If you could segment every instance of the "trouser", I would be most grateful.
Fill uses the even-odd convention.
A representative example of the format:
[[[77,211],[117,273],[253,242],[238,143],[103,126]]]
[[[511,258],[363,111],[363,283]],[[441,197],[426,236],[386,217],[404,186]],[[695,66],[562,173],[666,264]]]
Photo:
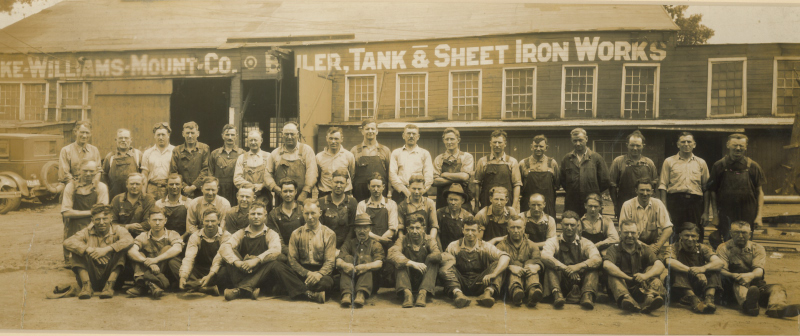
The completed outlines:
[[[445,284],[448,292],[452,294],[455,289],[459,289],[466,295],[480,295],[488,288],[492,289],[495,296],[499,296],[506,274],[502,273],[492,280],[488,286],[483,284],[482,281],[485,276],[491,273],[496,269],[498,263],[496,260],[480,273],[466,273],[462,274],[454,265],[446,272],[451,274],[445,277]]]
[[[394,287],[394,274],[395,270],[391,263],[385,260],[384,260],[380,269],[368,272],[370,281],[371,281],[370,286],[368,287],[371,294],[377,293],[378,289],[382,287]],[[340,283],[342,294],[348,293],[352,294],[352,283],[356,281],[356,292],[359,290],[366,290],[367,288],[359,286],[362,280],[360,279],[366,275],[366,274],[356,276],[353,274],[341,274]],[[347,256],[342,259],[349,264],[357,265],[352,256]],[[365,258],[368,260],[359,260],[359,264],[364,264],[372,262],[371,258]],[[347,281],[347,287],[345,287],[345,281]]]
[[[359,275],[355,275],[355,272],[348,274],[342,274],[340,278],[340,288],[342,295],[349,294],[351,295],[360,291],[364,293],[368,297],[372,292],[374,287],[373,280],[373,275],[374,271],[370,271]]]
[[[265,287],[268,281],[274,282],[292,298],[302,295],[308,290],[305,284],[288,265],[278,261],[273,260],[258,265],[252,272],[248,273],[230,264],[225,263],[217,277],[220,280],[218,285],[221,289],[230,288],[237,288],[251,292],[255,289]]]
[[[179,278],[179,272],[181,265],[181,261],[177,258],[172,258],[158,263],[159,271],[156,275],[150,268],[141,263],[135,264],[135,280],[137,283],[144,282],[152,282],[163,289],[167,289],[172,284],[177,285]]]
[[[638,302],[642,302],[646,296],[651,295],[655,297],[658,296],[664,296],[665,290],[661,279],[657,276],[652,277],[643,283],[639,283],[633,280],[627,280],[612,276],[608,276],[608,289],[619,306],[624,295],[629,295]]]
[[[396,292],[400,294],[407,289],[413,291],[424,290],[429,293],[433,294],[434,292],[436,279],[439,269],[439,264],[429,260],[424,263],[427,267],[426,271],[422,273],[417,270],[407,266],[398,266],[396,269]]]
[[[675,293],[684,293],[688,291],[693,293],[697,296],[701,297],[705,296],[705,292],[709,289],[715,288],[716,289],[721,289],[720,272],[713,272],[709,271],[704,273],[708,282],[704,285],[694,276],[686,272],[671,271],[669,276],[671,280],[671,287],[686,290],[684,291],[679,290]]]
[[[787,293],[784,287],[779,284],[767,284],[764,279],[754,279],[750,285],[758,287],[760,293],[758,302],[761,307],[770,308],[775,306],[786,305],[787,299]],[[723,296],[729,300],[734,298],[740,305],[744,303],[748,289],[748,286],[741,286],[732,278],[722,276]]]
[[[164,198],[166,194],[166,179],[155,179],[148,182],[147,193],[153,196],[155,200],[159,200]]]
[[[576,281],[571,279],[567,274],[560,271],[549,268],[545,270],[545,278],[544,291],[546,295],[550,295],[553,291],[557,290],[565,294],[563,288],[570,290],[577,284],[581,290],[581,294],[590,293],[597,295],[597,290],[600,273],[598,269],[588,269],[580,272],[580,280]]]
[[[510,293],[513,293],[515,289],[519,289],[526,292],[534,288],[541,288],[540,280],[538,271],[534,271],[532,267],[536,264],[524,265],[518,261],[512,261],[509,265],[517,266],[529,269],[532,273],[523,277],[515,274],[507,270],[508,280],[508,289]]]
[[[87,255],[82,255],[73,254],[70,261],[79,286],[83,286],[79,274],[81,270],[86,270],[89,276],[91,286],[94,291],[102,291],[106,283],[109,279],[112,273],[116,272],[118,278],[124,267],[127,250],[113,252],[105,265],[101,265]],[[122,283],[116,282],[115,287],[119,288]]]
[[[699,232],[699,242],[702,243],[704,239],[704,226],[700,223],[703,211],[703,196],[686,193],[667,193],[667,207],[670,218],[674,226],[673,230],[672,243],[677,242],[684,223],[689,222],[697,225]]]
[[[314,292],[328,292],[332,289],[334,284],[334,280],[331,275],[323,275],[321,279],[316,283],[312,285],[307,285],[307,290]],[[310,271],[315,272],[319,271],[322,266],[320,265],[305,265],[301,264],[302,267]]]

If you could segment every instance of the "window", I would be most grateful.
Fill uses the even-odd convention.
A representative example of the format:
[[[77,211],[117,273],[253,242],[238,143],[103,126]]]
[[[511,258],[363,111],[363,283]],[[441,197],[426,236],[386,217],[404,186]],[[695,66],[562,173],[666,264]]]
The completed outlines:
[[[345,88],[345,93],[346,119],[351,121],[376,118],[375,111],[376,105],[376,88],[375,84],[376,80],[376,75],[367,75],[363,76],[346,76],[347,84]]]
[[[91,83],[87,82],[65,82],[59,84],[58,100],[59,100],[58,106],[60,119],[62,121],[68,121],[91,120],[91,104],[94,98],[92,93]]]
[[[595,110],[597,79],[597,65],[589,65],[585,66],[563,66],[562,79],[563,84],[562,91],[562,118],[591,118],[595,116]]]
[[[34,156],[54,156],[57,154],[56,141],[35,141],[34,144]]]
[[[36,120],[45,121],[47,117],[46,109],[47,101],[47,84],[31,83],[10,83],[6,84],[0,84],[0,120]]]
[[[481,91],[481,71],[460,71],[456,72],[451,72],[450,80],[449,109],[449,116],[450,120],[475,120],[480,119]]]
[[[460,143],[460,150],[472,154],[476,164],[479,159],[490,154],[491,150],[488,142],[484,139],[477,139],[473,140],[463,139]]]
[[[9,156],[9,141],[7,140],[0,140],[0,158],[8,158]]]
[[[417,73],[415,74],[397,74],[397,81],[396,108],[396,118],[414,118],[427,116],[427,73]]]
[[[773,100],[773,110],[775,115],[779,115],[794,116],[800,104],[800,76],[800,59],[776,59],[774,64],[775,70]]]
[[[627,154],[628,150],[626,141],[624,140],[614,141],[616,140],[594,140],[594,150],[603,157],[607,165],[611,164],[615,158],[621,155]]]
[[[503,103],[503,119],[528,119],[535,118],[536,78],[535,68],[517,68],[513,69],[504,69]]]
[[[711,117],[740,116],[746,114],[746,58],[725,58],[721,59],[709,59],[707,116]]]
[[[269,146],[272,148],[276,148],[280,146],[283,142],[282,130],[285,124],[291,121],[297,122],[297,118],[270,118],[269,135]],[[258,122],[248,122],[244,124],[244,134],[248,134],[249,130],[260,130]]]
[[[637,65],[625,64],[623,72],[623,83],[622,112],[621,117],[625,119],[652,119],[658,117],[658,95],[659,75],[660,69],[658,65],[635,64]]]

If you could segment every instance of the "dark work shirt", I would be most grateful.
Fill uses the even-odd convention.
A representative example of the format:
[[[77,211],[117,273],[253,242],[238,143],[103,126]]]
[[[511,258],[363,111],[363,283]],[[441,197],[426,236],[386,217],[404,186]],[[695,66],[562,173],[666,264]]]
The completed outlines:
[[[607,189],[610,185],[609,171],[605,162],[601,155],[587,148],[582,161],[578,163],[574,150],[568,153],[563,159],[560,167],[559,182],[564,188],[567,193],[580,193],[584,194],[593,193],[599,193]]]
[[[270,211],[267,217],[267,227],[277,232],[281,239],[282,251],[284,254],[288,253],[288,245],[292,232],[305,224],[302,212],[303,206],[297,203],[290,216],[287,216],[282,210],[282,206],[279,206]]]
[[[628,276],[632,276],[637,273],[644,273],[647,268],[653,265],[656,260],[658,260],[650,247],[640,242],[636,242],[634,250],[631,252],[626,251],[619,243],[611,245],[606,251],[604,259],[612,263]]]
[[[130,202],[127,198],[127,193],[123,193],[114,197],[111,202],[112,212],[112,223],[121,225],[137,223],[141,224],[143,231],[131,232],[136,234],[150,230],[150,226],[145,216],[147,216],[155,203],[153,196],[145,193],[141,194],[136,202],[132,204]]]
[[[209,146],[201,142],[197,142],[195,149],[189,152],[184,143],[174,148],[170,166],[170,173],[177,173],[181,175],[185,184],[196,186],[198,190],[202,188],[201,181],[204,176],[208,175],[208,161],[210,153]]]
[[[223,182],[233,183],[234,169],[239,156],[244,153],[244,150],[240,148],[235,148],[229,152],[225,152],[224,147],[216,149],[209,154],[208,163],[209,175],[216,177]]]
[[[235,206],[229,210],[224,219],[224,230],[232,234],[241,229],[246,228],[249,224],[249,211],[240,211],[239,206]]]
[[[337,258],[345,260],[346,257],[352,257],[354,266],[373,262],[379,260],[384,260],[385,256],[383,248],[379,242],[373,238],[369,238],[363,243],[359,244],[358,239],[354,237],[346,241],[342,246],[339,254]]]
[[[335,232],[336,236],[336,244],[337,248],[341,247],[347,238],[355,218],[358,202],[353,196],[345,195],[345,199],[338,205],[334,204],[332,200],[332,194],[320,199],[320,205],[321,211],[320,222]]]
[[[723,174],[725,170],[742,171],[748,169],[749,176],[753,186],[752,192],[757,198],[758,192],[758,188],[766,183],[766,179],[762,169],[755,161],[743,157],[739,160],[732,160],[729,155],[727,155],[718,161],[712,166],[707,186],[708,191],[718,192],[720,190]],[[748,186],[737,186],[741,188],[745,188]],[[749,160],[749,166],[746,164]]]
[[[677,243],[672,246],[672,254],[667,258],[672,258],[677,260],[688,267],[697,267],[702,266],[710,262],[712,256],[716,255],[712,248],[705,244],[697,244],[693,250],[684,250],[681,243]]]

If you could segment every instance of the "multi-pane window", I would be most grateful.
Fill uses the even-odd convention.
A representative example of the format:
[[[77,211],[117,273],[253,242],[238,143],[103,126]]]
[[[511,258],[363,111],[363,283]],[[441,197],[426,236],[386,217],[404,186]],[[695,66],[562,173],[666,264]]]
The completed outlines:
[[[297,122],[297,118],[270,118],[269,135],[269,144],[270,148],[276,148],[283,144],[283,138],[282,131],[285,124],[292,121]],[[249,122],[244,124],[244,134],[246,134],[251,130],[260,130],[258,122]]]
[[[11,83],[7,84],[0,84],[0,120],[33,120],[46,121],[46,115],[47,93],[46,84],[32,83]]]
[[[503,118],[508,119],[535,118],[535,81],[536,77],[534,68],[525,68],[523,69],[506,69],[504,73],[504,88],[503,111]]]
[[[615,158],[628,152],[626,142],[623,140],[619,141],[609,140],[594,140],[594,150],[603,157],[606,163],[610,164]]]
[[[643,66],[625,66],[623,110],[622,117],[628,119],[651,119],[656,117],[657,81],[658,70],[657,67]]]
[[[562,114],[564,118],[590,118],[594,116],[594,103],[596,92],[596,66],[565,66],[563,72],[563,112]]]
[[[460,142],[460,150],[472,154],[477,163],[478,158],[479,159],[490,154],[491,150],[489,144],[483,139],[477,139],[473,141],[471,140],[465,139]]]
[[[709,60],[710,66],[708,116],[744,115],[745,111],[746,91],[745,82],[746,64],[744,60]]]
[[[369,76],[347,76],[346,95],[346,104],[347,120],[359,120],[376,118],[375,111],[376,88],[375,83],[376,78],[373,74]]]
[[[59,102],[58,104],[61,121],[91,120],[91,104],[93,100],[93,95],[91,91],[91,83],[85,82],[67,82],[59,84]]]
[[[800,108],[800,60],[776,60],[777,69],[775,106],[777,115],[795,115],[796,111]]]
[[[459,71],[457,72],[451,72],[450,95],[450,120],[475,120],[480,119],[480,105],[481,83],[481,71]]]
[[[397,93],[396,97],[397,115],[398,118],[406,118],[425,117],[427,114],[427,74],[397,74]]]

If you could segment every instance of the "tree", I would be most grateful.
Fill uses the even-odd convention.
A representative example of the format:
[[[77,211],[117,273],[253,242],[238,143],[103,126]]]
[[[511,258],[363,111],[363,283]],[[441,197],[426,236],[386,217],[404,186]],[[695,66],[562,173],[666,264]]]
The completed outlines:
[[[694,45],[705,44],[714,34],[714,30],[700,23],[702,19],[702,14],[694,14],[688,17],[685,17],[684,13],[688,6],[686,5],[664,5],[665,8],[673,20],[680,28],[680,30],[677,35],[677,45]]]
[[[20,3],[18,4],[31,5],[34,0],[0,0],[0,13],[11,14],[15,4]]]

